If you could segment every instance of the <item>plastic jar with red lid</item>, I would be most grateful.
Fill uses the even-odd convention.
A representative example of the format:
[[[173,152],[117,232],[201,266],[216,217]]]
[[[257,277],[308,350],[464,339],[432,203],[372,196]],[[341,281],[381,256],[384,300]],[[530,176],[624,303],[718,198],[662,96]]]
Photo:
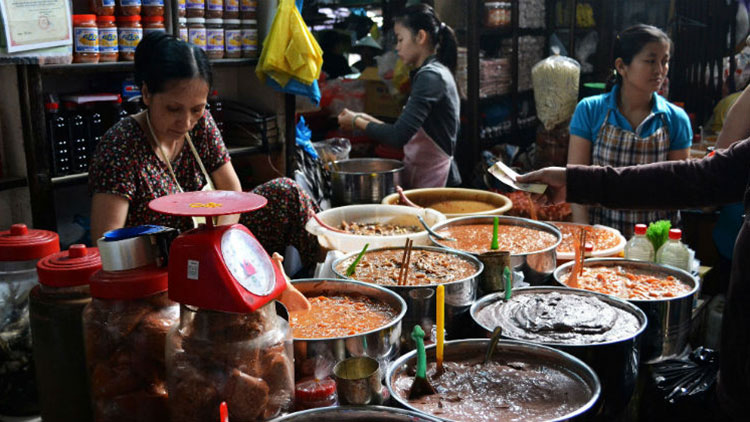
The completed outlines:
[[[142,0],[142,13],[141,11],[142,16],[164,16],[164,0]]]
[[[67,251],[54,254],[41,259],[36,265],[40,284],[33,288],[29,296],[30,325],[33,333],[32,344],[36,372],[37,386],[40,396],[41,415],[46,422],[91,421],[91,407],[86,372],[82,319],[84,308],[91,300],[89,285],[89,277],[102,267],[98,249],[75,244]]]
[[[205,18],[187,18],[188,40],[189,43],[197,46],[205,51],[207,46],[206,45],[206,33]]]
[[[113,62],[118,60],[118,33],[114,16],[98,16],[97,19],[98,34],[99,40],[99,62]]]
[[[129,16],[140,15],[142,6],[141,0],[117,0],[118,12],[118,16]]]
[[[164,23],[164,16],[145,16],[142,18],[143,26],[143,34],[144,36],[151,32],[162,32],[166,31]]]
[[[242,58],[242,34],[240,26],[240,19],[224,19],[224,30],[225,58]]]
[[[223,19],[239,19],[239,0],[224,0],[224,10]]]
[[[335,380],[329,377],[320,380],[312,378],[304,379],[296,383],[295,388],[295,410],[301,410],[338,405],[338,400]]]
[[[205,0],[186,0],[186,16],[189,18],[193,18],[204,17],[205,13]]]
[[[74,52],[73,59],[74,63],[97,63],[99,60],[99,49],[98,30],[96,22],[96,15],[92,14],[87,14],[83,15],[73,15]]]
[[[209,59],[222,59],[224,56],[225,44],[225,40],[223,24],[223,19],[206,19],[206,51]]]
[[[223,16],[224,4],[224,0],[205,0],[205,17],[208,19],[222,18]]]
[[[131,16],[123,16],[117,17],[118,33],[118,39],[119,61],[133,61],[137,45],[143,37],[143,32],[140,15],[135,15]]]
[[[99,16],[109,16],[114,15],[115,11],[115,0],[90,0],[90,10]]]

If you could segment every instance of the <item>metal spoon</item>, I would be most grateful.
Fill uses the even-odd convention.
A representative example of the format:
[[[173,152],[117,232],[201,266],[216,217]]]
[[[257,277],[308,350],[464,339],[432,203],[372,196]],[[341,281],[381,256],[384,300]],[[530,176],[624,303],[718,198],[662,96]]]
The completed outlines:
[[[417,217],[419,221],[428,233],[435,237],[439,240],[454,241],[456,241],[456,239],[449,237],[441,235],[436,232],[430,228],[422,216],[418,215]]]

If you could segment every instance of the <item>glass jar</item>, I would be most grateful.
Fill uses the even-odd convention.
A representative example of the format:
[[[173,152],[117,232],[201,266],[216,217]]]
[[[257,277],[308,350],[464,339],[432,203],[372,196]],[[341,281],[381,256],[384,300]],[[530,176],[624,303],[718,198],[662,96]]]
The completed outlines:
[[[334,406],[338,405],[338,399],[335,381],[329,377],[322,379],[309,378],[299,381],[295,386],[295,410],[303,410],[322,407]]]
[[[118,41],[119,61],[133,61],[136,48],[143,36],[143,32],[140,15],[135,15],[131,16],[120,16],[116,19],[118,27]]]
[[[222,59],[224,56],[225,44],[223,23],[223,19],[206,19],[206,49],[209,59]]]
[[[242,20],[242,56],[245,58],[258,58],[258,31],[257,20],[251,19]]]
[[[74,52],[73,59],[74,63],[97,63],[99,60],[99,50],[98,31],[96,23],[96,15],[89,14],[83,15],[73,15]]]
[[[205,17],[208,19],[223,18],[224,0],[205,0]]]
[[[39,261],[37,269],[40,284],[33,288],[29,297],[30,320],[37,385],[40,397],[41,415],[45,422],[91,421],[91,405],[87,383],[82,318],[85,306],[90,302],[89,277],[102,267],[98,249],[78,244],[71,246],[69,250],[48,256]]]
[[[512,21],[512,6],[510,2],[504,2],[503,5],[503,22],[504,26],[510,26]]]
[[[256,13],[258,4],[258,0],[240,0],[240,9],[241,19],[256,19]]]
[[[99,16],[109,16],[114,15],[115,11],[115,0],[90,0],[90,10]]]
[[[0,232],[0,317],[0,335],[4,344],[0,349],[0,405],[0,414],[11,416],[31,415],[39,412],[31,336],[29,321],[29,292],[36,285],[38,278],[36,266],[38,260],[48,255],[59,252],[59,239],[56,233],[42,230],[29,230],[24,224],[13,224],[9,230]]]
[[[92,301],[84,310],[83,321],[86,358],[93,409],[94,421],[99,422],[119,420],[144,420],[155,421],[168,419],[164,353],[167,333],[177,322],[179,317],[179,307],[167,298],[167,271],[151,267],[122,271],[100,271],[91,278]],[[160,283],[151,283],[158,278]]]
[[[485,9],[484,18],[484,26],[491,28],[497,28],[501,27],[505,25],[505,18],[504,3],[500,2],[487,2],[483,4]]]
[[[118,60],[118,34],[114,16],[98,16],[97,21],[99,45],[99,62],[113,62]]]
[[[189,18],[204,17],[205,13],[205,5],[204,0],[186,0],[186,16]]]
[[[151,32],[166,31],[164,23],[164,16],[144,16],[142,20],[143,20],[143,32],[144,36]]]
[[[224,19],[224,30],[225,58],[242,58],[242,33],[240,27],[240,19]]]
[[[141,0],[117,0],[118,12],[118,16],[129,16],[140,15],[141,11]]]
[[[170,416],[172,421],[191,422],[202,422],[215,419],[216,410],[219,402],[226,400],[236,420],[266,420],[292,409],[294,385],[292,337],[288,323],[276,314],[275,304],[272,302],[251,313],[241,314],[201,309],[181,304],[179,326],[170,331],[167,340],[166,353]]]
[[[164,16],[164,0],[142,0],[142,16]]]
[[[207,46],[206,43],[206,36],[205,18],[194,18],[188,17],[187,20],[188,38],[188,42],[192,44],[197,46],[205,51]]]
[[[178,18],[178,34],[179,38],[186,42],[189,42],[187,24],[187,19],[183,17],[179,17],[181,18]]]
[[[239,19],[239,0],[224,0],[224,8],[223,19]]]
[[[177,9],[178,17],[185,17],[186,15],[186,0],[177,0]]]

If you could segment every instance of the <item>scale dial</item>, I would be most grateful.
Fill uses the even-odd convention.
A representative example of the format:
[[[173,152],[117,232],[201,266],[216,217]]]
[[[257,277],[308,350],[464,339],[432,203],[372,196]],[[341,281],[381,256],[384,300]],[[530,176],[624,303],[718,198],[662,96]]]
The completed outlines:
[[[245,231],[234,229],[229,229],[221,236],[221,251],[224,262],[228,270],[239,284],[250,293],[256,296],[267,296],[273,291],[276,281],[273,265],[266,252],[257,240]]]

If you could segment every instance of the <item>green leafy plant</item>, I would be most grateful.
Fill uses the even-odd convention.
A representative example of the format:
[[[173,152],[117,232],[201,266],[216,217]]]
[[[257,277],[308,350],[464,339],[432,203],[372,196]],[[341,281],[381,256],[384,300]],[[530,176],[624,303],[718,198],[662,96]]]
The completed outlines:
[[[668,220],[660,220],[655,222],[650,223],[646,233],[646,237],[650,240],[656,252],[668,239],[669,231],[671,228],[671,222]]]

